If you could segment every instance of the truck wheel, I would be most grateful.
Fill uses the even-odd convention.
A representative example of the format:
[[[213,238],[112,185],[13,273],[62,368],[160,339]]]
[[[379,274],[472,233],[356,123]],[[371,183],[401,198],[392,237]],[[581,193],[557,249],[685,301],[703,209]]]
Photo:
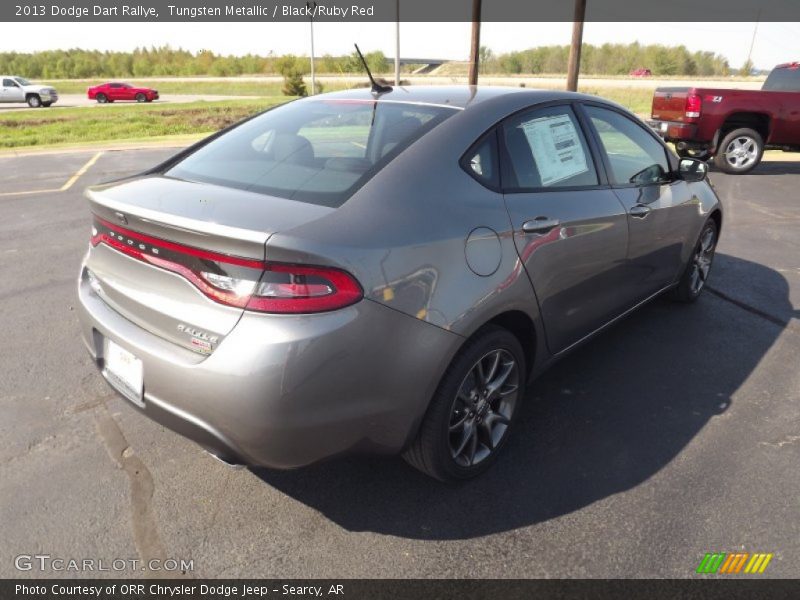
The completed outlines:
[[[105,94],[101,93],[98,93],[96,97],[97,102],[101,104],[106,103],[108,102],[108,98]]]
[[[37,108],[42,106],[41,101],[39,96],[35,94],[33,94],[28,96],[27,101],[28,105],[32,108]]]
[[[145,94],[141,93],[137,93],[135,97],[136,101],[140,103],[142,103],[146,101],[146,97]]]
[[[714,161],[716,166],[724,172],[731,174],[740,174],[747,173],[758,165],[762,159],[764,148],[763,140],[760,134],[751,128],[741,128],[729,132],[723,139],[718,148]]]

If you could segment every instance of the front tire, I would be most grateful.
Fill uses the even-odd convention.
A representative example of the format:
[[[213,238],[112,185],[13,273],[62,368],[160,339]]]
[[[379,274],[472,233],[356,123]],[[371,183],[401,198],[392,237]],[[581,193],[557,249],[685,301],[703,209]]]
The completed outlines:
[[[136,101],[136,102],[141,103],[146,102],[147,99],[144,93],[137,93],[135,97]]]
[[[725,173],[734,174],[743,174],[749,172],[759,164],[763,156],[764,146],[763,139],[759,133],[749,128],[740,128],[727,133],[719,145],[714,161],[716,166]]]
[[[27,101],[28,105],[32,108],[38,108],[42,106],[42,104],[39,96],[34,94],[35,95],[32,95],[28,96]]]
[[[444,375],[434,395],[415,439],[404,455],[405,460],[421,471],[441,481],[465,480],[481,474],[495,461],[507,438],[525,390],[526,363],[521,345],[515,336],[506,329],[495,326],[487,326],[466,343],[454,358]]]
[[[671,295],[672,299],[680,302],[689,303],[696,301],[705,287],[713,261],[716,246],[718,239],[718,228],[715,220],[711,218],[706,221],[695,245],[692,256],[678,284],[672,291]]]

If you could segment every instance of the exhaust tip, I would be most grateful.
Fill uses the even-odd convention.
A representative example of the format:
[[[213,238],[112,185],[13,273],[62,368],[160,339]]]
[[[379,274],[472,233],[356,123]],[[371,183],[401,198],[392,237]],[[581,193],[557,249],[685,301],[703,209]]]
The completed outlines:
[[[226,466],[233,469],[242,469],[246,466],[238,461],[227,457],[222,455],[219,455],[209,450],[205,449],[204,450],[207,454],[218,461],[222,463]]]

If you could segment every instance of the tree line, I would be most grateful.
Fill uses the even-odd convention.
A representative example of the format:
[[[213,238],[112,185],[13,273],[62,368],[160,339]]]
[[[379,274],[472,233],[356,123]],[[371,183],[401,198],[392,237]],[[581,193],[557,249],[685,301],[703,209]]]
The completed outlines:
[[[310,70],[309,57],[289,54],[278,56],[272,54],[236,56],[219,55],[207,50],[195,52],[164,47],[136,48],[133,52],[117,52],[76,49],[22,53],[10,52],[0,53],[0,73],[16,74],[29,78],[49,79],[112,78],[166,76],[233,76],[247,74],[307,74]],[[725,57],[711,52],[691,52],[683,46],[644,45],[634,44],[583,45],[581,73],[604,75],[623,75],[636,68],[649,68],[654,75],[723,76],[729,74],[730,68]],[[569,47],[565,45],[541,47],[495,55],[489,48],[481,48],[481,71],[485,73],[510,74],[566,73]],[[324,55],[316,58],[315,66],[318,73],[334,74],[360,73],[364,70],[354,52],[345,56]],[[373,73],[387,73],[392,65],[380,51],[368,53],[365,57]],[[404,71],[414,70],[415,66],[406,65]]]

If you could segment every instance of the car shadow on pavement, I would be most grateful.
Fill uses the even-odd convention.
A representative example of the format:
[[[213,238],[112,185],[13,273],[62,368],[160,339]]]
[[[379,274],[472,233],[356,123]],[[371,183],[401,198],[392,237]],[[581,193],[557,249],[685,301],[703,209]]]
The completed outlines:
[[[512,437],[496,464],[477,480],[448,486],[421,475],[398,458],[353,457],[293,471],[252,470],[262,481],[316,510],[347,530],[373,532],[417,539],[464,539],[517,529],[567,514],[644,483],[675,459],[709,421],[729,409],[732,396],[755,369],[784,327],[709,292],[693,305],[675,304],[666,299],[656,300],[555,365],[530,386]],[[754,285],[770,288],[787,305],[780,315],[799,316],[788,301],[788,284],[780,273],[759,264],[720,254],[726,272],[749,278]]]

